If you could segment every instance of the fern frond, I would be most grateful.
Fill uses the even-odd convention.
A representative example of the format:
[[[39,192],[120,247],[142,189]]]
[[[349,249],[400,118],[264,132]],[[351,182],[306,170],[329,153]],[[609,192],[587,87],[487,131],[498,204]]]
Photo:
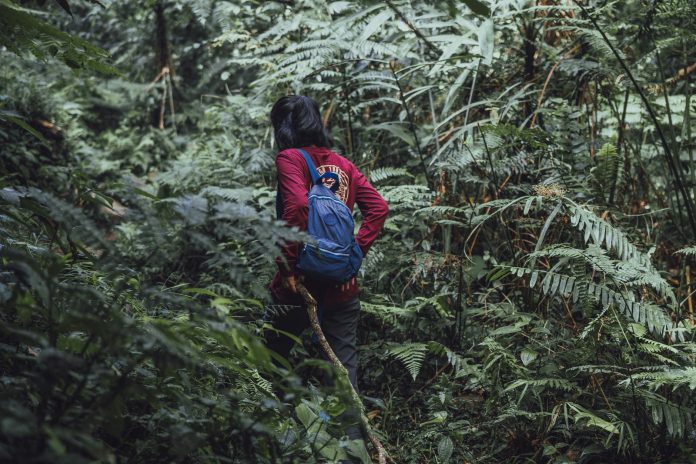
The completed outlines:
[[[428,343],[428,350],[436,355],[442,355],[446,356],[448,362],[453,368],[455,378],[467,377],[471,383],[472,379],[475,383],[480,383],[484,382],[485,377],[482,372],[479,365],[472,363],[471,359],[465,358],[446,346],[436,341],[432,341]]]
[[[385,167],[375,169],[370,172],[370,178],[371,182],[376,183],[395,177],[409,177],[413,178],[414,176],[408,172],[408,170],[404,168]]]
[[[682,386],[686,386],[692,391],[696,389],[696,367],[688,367],[684,368],[680,368],[668,369],[656,372],[644,372],[633,375],[634,379],[646,381],[650,389],[654,390],[663,386],[668,386],[674,389]]]
[[[414,208],[429,206],[433,196],[433,194],[427,186],[421,185],[402,185],[398,186],[381,188],[381,192],[388,203],[397,207],[402,205],[410,210]]]
[[[584,234],[583,238],[586,243],[591,239],[597,245],[605,245],[607,249],[615,251],[621,260],[627,260],[636,258],[648,266],[650,261],[642,254],[638,250],[629,240],[625,233],[617,229],[588,210],[579,206],[573,206],[571,209],[570,223]]]
[[[598,196],[609,204],[613,203],[615,192],[622,186],[624,174],[623,167],[623,160],[619,155],[615,146],[610,143],[605,143],[597,153],[595,158],[596,162],[596,166],[592,168],[591,173],[595,181],[594,186]]]
[[[425,343],[413,343],[398,344],[392,345],[387,348],[387,354],[393,357],[402,363],[414,380],[415,380],[422,367],[428,347]]]
[[[687,256],[696,256],[696,246],[689,246],[687,247],[681,248],[681,249],[675,252],[676,253],[681,254]]]
[[[565,379],[559,378],[544,378],[542,379],[519,379],[514,381],[505,387],[504,391],[510,391],[521,387],[538,389],[540,392],[549,389],[560,390],[568,392],[575,392],[580,390],[578,386]]]
[[[640,395],[650,411],[650,417],[655,425],[665,425],[667,432],[671,437],[678,438],[682,438],[694,429],[693,416],[693,409],[673,403],[663,396],[651,391],[640,390]]]
[[[396,322],[397,320],[409,318],[413,316],[415,311],[413,307],[401,307],[365,302],[361,302],[361,310],[366,313],[371,314],[381,320],[392,323]]]

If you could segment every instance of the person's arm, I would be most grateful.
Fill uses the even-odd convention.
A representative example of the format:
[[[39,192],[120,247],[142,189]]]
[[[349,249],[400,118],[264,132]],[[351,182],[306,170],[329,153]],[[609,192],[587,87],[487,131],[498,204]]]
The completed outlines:
[[[355,167],[354,184],[356,187],[356,202],[361,212],[363,220],[358,233],[356,237],[356,241],[360,247],[365,256],[369,249],[378,236],[386,220],[389,210],[388,205],[384,199],[369,182],[365,176]]]
[[[283,203],[282,218],[288,226],[296,226],[300,230],[306,230],[308,217],[308,204],[305,169],[305,164],[302,158],[293,150],[280,152],[276,158],[276,164],[278,176],[278,189],[281,195]],[[283,257],[277,257],[276,262],[281,273],[285,278],[295,276],[295,266],[298,254],[298,243],[289,243],[281,249]]]

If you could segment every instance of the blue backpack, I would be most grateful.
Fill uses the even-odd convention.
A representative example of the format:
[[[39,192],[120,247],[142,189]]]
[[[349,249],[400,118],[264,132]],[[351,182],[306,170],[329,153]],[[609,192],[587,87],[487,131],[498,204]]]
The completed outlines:
[[[330,172],[319,175],[310,156],[306,151],[299,149],[304,158],[309,170],[312,180],[312,186],[308,194],[308,226],[307,231],[313,239],[313,243],[304,243],[299,254],[296,268],[314,279],[344,283],[356,275],[362,263],[363,254],[354,237],[354,222],[351,210],[334,193],[339,187],[340,179],[336,173]],[[330,188],[324,185],[323,179],[334,179],[334,185]]]

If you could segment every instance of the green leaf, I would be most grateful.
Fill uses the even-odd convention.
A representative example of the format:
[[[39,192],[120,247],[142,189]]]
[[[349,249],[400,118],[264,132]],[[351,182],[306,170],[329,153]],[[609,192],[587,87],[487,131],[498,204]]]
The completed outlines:
[[[525,204],[523,212],[523,215],[527,216],[531,208],[532,203],[534,199],[534,197],[529,197]]]
[[[482,16],[490,16],[491,12],[490,8],[486,4],[479,0],[462,0],[462,2],[466,4],[471,11],[476,14]]]
[[[44,144],[49,145],[49,142],[44,138],[42,134],[35,129],[24,121],[18,116],[16,116],[9,112],[0,110],[0,120],[4,119],[18,126],[28,132]]]
[[[426,344],[422,343],[407,343],[403,344],[396,344],[388,349],[387,353],[402,362],[414,380],[415,380],[419,373],[423,363],[428,348]]]
[[[478,30],[478,41],[484,65],[489,65],[492,63],[494,48],[494,22],[489,18],[482,22]]]
[[[305,428],[310,429],[308,428],[313,425],[317,422],[318,416],[310,408],[306,403],[303,402],[296,406],[295,411],[298,418]]]
[[[365,440],[351,440],[346,443],[345,447],[348,451],[348,454],[352,457],[359,458],[361,463],[362,464],[371,464],[372,462],[365,444]]]
[[[200,225],[205,221],[208,209],[208,200],[202,196],[196,195],[185,195],[187,196],[171,200],[175,203],[174,210],[183,217],[187,224],[194,225]]]
[[[559,212],[562,206],[562,202],[560,200],[556,206],[548,217],[540,233],[539,238],[535,246],[534,251],[539,251],[546,235],[553,221]]]
[[[522,362],[524,366],[526,366],[533,362],[538,357],[539,353],[533,350],[528,348],[524,348],[521,353],[520,356]]]
[[[381,29],[383,29],[384,24],[389,20],[390,20],[393,14],[392,10],[387,9],[372,17],[370,21],[366,26],[358,40],[360,42],[364,41],[368,39],[375,33]]]
[[[118,74],[117,70],[107,63],[109,56],[108,52],[77,36],[71,35],[56,28],[40,20],[14,4],[4,1],[0,1],[0,27],[13,31],[12,41],[2,40],[1,43],[11,51],[19,55],[28,51],[41,60],[45,60],[47,56],[53,56],[61,60],[70,67],[82,69],[88,69],[106,74]]]
[[[386,131],[402,140],[410,146],[415,146],[415,140],[411,132],[409,132],[407,127],[405,123],[389,122],[384,123],[372,125],[367,127],[367,130],[382,130]]]
[[[56,0],[56,1],[60,6],[63,9],[71,16],[73,16],[69,3],[65,0]]]
[[[438,458],[439,462],[444,463],[448,463],[453,453],[454,447],[453,442],[450,437],[446,436],[439,441],[437,448]]]
[[[509,325],[500,327],[490,332],[489,335],[494,336],[502,335],[506,335],[520,332],[525,324],[523,323],[517,323],[514,325]]]
[[[443,423],[446,419],[448,415],[449,414],[445,411],[438,411],[433,414],[434,418],[430,420],[418,424],[422,427],[428,425],[438,424]]]

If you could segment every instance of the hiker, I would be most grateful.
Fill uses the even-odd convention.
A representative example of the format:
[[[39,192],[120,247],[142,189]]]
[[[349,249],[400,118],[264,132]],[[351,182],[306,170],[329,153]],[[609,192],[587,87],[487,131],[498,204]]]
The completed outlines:
[[[348,207],[347,213],[352,224],[350,215],[355,203],[359,207],[363,220],[355,239],[358,249],[354,253],[364,256],[378,236],[388,214],[387,203],[354,164],[331,150],[332,141],[322,121],[317,103],[309,97],[292,95],[280,98],[274,105],[270,116],[279,153],[276,158],[278,181],[277,215],[289,225],[308,230],[308,193],[312,187],[314,175],[310,172],[310,163],[322,178],[317,181],[333,191],[336,197]],[[283,257],[276,260],[279,270],[272,281],[270,289],[274,302],[279,305],[289,305],[291,309],[274,316],[272,324],[276,329],[298,336],[310,325],[303,299],[297,292],[297,284],[301,281],[317,301],[321,327],[331,347],[348,372],[353,387],[358,391],[357,374],[358,361],[356,336],[360,306],[356,276],[351,274],[345,282],[330,281],[304,274],[297,269],[299,255],[304,252],[297,242],[282,248]],[[293,344],[292,338],[275,331],[268,331],[266,340],[268,347],[286,358]],[[350,439],[360,438],[359,429],[353,427],[346,431]]]

